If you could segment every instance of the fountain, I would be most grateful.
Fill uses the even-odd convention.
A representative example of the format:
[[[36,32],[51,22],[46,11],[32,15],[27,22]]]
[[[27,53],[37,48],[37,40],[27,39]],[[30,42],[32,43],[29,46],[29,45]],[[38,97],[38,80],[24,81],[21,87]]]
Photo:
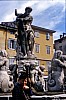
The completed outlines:
[[[46,99],[50,98],[52,100],[52,98],[58,98],[58,95],[59,97],[60,99],[61,96],[63,97],[61,94],[60,96],[59,96],[60,92],[62,94],[63,94],[64,86],[64,69],[66,66],[64,62],[65,59],[66,61],[66,56],[64,55],[63,55],[62,51],[59,50],[55,52],[53,59],[51,61],[51,69],[48,73],[47,88],[48,89],[46,92],[45,87],[44,72],[44,67],[46,66],[39,66],[37,65],[37,61],[35,56],[33,52],[34,42],[35,42],[34,39],[34,32],[31,26],[31,25],[33,18],[30,14],[32,10],[32,8],[31,7],[27,7],[25,8],[25,12],[24,14],[20,13],[17,13],[17,9],[15,9],[15,15],[17,16],[16,19],[16,23],[18,31],[17,38],[17,49],[16,51],[17,55],[16,55],[18,70],[18,75],[20,75],[24,70],[27,78],[27,79],[29,87],[32,91],[32,94],[30,94],[32,99],[32,100],[35,99],[48,98]],[[57,96],[54,95],[58,94]]]
[[[17,32],[18,34],[16,35],[17,39],[16,57],[17,67],[17,72],[18,76],[22,73],[25,72],[29,88],[30,88],[31,91],[32,89],[32,93],[30,94],[31,100],[37,99],[41,100],[39,99],[49,100],[53,100],[57,99],[62,100],[66,99],[66,97],[63,90],[64,90],[64,68],[66,68],[66,66],[64,62],[66,60],[66,56],[64,55],[63,55],[62,51],[59,50],[55,52],[54,56],[51,61],[51,65],[48,76],[47,85],[46,83],[47,87],[48,90],[46,92],[45,87],[44,72],[45,66],[41,65],[39,66],[37,63],[37,59],[33,52],[34,44],[35,40],[34,42],[34,32],[31,26],[32,20],[33,22],[33,18],[30,14],[32,10],[32,8],[31,7],[27,7],[25,8],[25,12],[24,14],[20,13],[17,13],[17,9],[15,9],[16,21],[15,21],[17,28]],[[8,89],[12,89],[9,84],[7,87],[5,84],[6,88],[2,87],[2,89],[5,93],[6,91],[7,93]],[[10,81],[9,82],[9,77],[7,73],[8,72],[4,72],[7,74],[4,76],[7,76],[7,80],[5,82],[8,81],[8,85]],[[0,77],[0,81],[3,81],[1,80],[2,78]],[[8,95],[8,98],[9,99],[12,99],[10,98],[9,97]],[[1,62],[0,60],[0,64],[1,66]],[[0,70],[1,76],[2,74]],[[13,83],[11,86],[13,87]],[[18,79],[18,78],[17,76],[17,81]],[[2,83],[4,84],[4,82]],[[3,67],[3,64],[2,65]],[[11,97],[11,94],[10,96]]]
[[[46,88],[42,85],[45,84],[44,80],[45,79],[42,79],[44,75],[43,76],[44,72],[43,73],[44,69],[44,66],[39,66],[37,65],[37,61],[35,56],[33,52],[34,42],[34,32],[31,26],[31,25],[33,18],[30,14],[32,10],[32,8],[28,7],[25,8],[25,13],[23,14],[19,13],[21,14],[17,13],[17,8],[15,11],[15,15],[17,16],[16,19],[16,23],[18,31],[17,38],[17,49],[16,53],[17,51],[17,55],[16,59],[17,57],[18,67],[18,75],[19,75],[24,71],[25,71],[27,78],[28,84],[30,79],[30,89],[32,89],[32,87],[36,89],[38,91],[44,91],[45,89]],[[40,75],[37,74],[39,73]],[[38,66],[38,70],[37,68]]]

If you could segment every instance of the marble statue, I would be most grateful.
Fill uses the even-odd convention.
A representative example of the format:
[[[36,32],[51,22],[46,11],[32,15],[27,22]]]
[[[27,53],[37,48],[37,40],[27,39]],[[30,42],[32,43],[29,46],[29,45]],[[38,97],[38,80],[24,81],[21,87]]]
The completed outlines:
[[[18,15],[17,10],[16,8],[15,13],[16,17],[17,15],[16,20],[16,24],[18,29],[17,42],[20,47],[21,51],[21,54],[24,56],[30,54],[28,53],[30,50],[32,54],[34,43],[34,32],[31,26],[31,25],[33,18],[30,14],[32,10],[32,8],[30,7],[26,7],[25,9],[25,13],[24,14],[20,13]],[[18,48],[17,47],[17,49],[18,49]],[[19,52],[20,52],[20,51],[19,50]]]
[[[13,88],[13,81],[10,81],[10,76],[8,75],[9,67],[9,61],[7,57],[7,53],[6,50],[1,50],[0,53],[0,88],[2,91],[3,92],[8,92],[9,91],[10,92]]]
[[[41,65],[42,66],[39,66],[35,68],[31,71],[31,80],[34,87],[37,92],[42,92],[43,91],[44,93],[45,89],[45,85],[44,76],[44,72],[45,66]]]
[[[51,61],[51,70],[48,76],[48,90],[51,91],[63,91],[64,79],[64,68],[66,68],[66,63],[65,65],[64,60],[66,60],[66,56],[62,54],[64,53],[63,52],[59,50],[57,50],[54,54],[54,56],[52,60]]]

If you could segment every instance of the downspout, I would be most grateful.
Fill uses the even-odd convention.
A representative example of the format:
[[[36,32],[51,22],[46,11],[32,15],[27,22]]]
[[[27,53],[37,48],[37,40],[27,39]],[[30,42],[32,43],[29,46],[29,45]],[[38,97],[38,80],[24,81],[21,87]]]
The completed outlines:
[[[5,50],[7,50],[7,28],[6,26],[6,30],[5,39]]]

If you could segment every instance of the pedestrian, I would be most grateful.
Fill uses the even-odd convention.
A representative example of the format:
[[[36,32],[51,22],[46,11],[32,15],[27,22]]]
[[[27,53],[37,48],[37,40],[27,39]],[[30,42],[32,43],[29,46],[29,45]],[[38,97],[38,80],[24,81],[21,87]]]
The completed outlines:
[[[30,88],[27,88],[29,86],[25,87],[24,85],[24,82],[26,78],[26,74],[24,72],[20,74],[22,75],[19,76],[18,82],[16,82],[12,91],[12,94],[13,100],[29,100],[29,98],[28,98],[26,93],[25,92],[26,90]],[[25,91],[24,91],[24,90],[25,90]]]

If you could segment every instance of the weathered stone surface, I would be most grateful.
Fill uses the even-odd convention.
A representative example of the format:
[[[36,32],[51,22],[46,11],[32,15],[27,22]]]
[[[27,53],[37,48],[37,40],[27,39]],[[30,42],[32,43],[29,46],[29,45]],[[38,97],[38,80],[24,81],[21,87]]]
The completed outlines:
[[[64,68],[66,68],[66,64],[64,63],[64,59],[66,59],[66,57],[64,56],[62,51],[58,50],[54,53],[54,56],[51,62],[51,70],[48,76],[48,90],[51,91],[63,91],[64,79]]]
[[[10,76],[8,75],[9,69],[9,61],[7,57],[7,53],[6,50],[2,50],[1,52],[0,50],[0,88],[2,91],[3,92],[8,92],[9,91],[10,92],[13,88],[13,81],[10,81]]]

